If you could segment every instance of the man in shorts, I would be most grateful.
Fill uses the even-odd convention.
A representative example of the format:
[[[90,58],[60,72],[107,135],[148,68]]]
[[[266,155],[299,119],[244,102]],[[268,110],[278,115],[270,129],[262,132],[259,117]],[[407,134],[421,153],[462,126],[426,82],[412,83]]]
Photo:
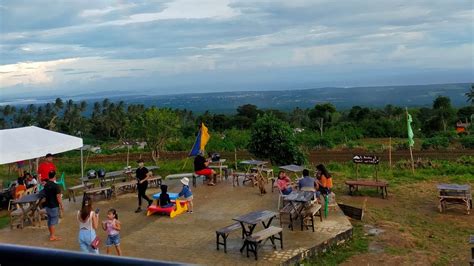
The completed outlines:
[[[48,175],[49,178],[44,187],[45,199],[46,199],[45,203],[45,207],[47,215],[48,220],[47,221],[50,235],[49,240],[52,241],[60,240],[60,238],[55,235],[55,225],[57,225],[59,221],[60,214],[63,210],[63,206],[61,196],[61,191],[59,185],[55,184],[56,178],[56,171],[50,171]]]
[[[215,185],[216,179],[216,172],[212,169],[208,167],[209,163],[209,161],[205,159],[202,153],[199,153],[194,160],[194,166],[195,174],[199,175],[203,175],[207,177],[208,181],[208,185],[213,186]]]

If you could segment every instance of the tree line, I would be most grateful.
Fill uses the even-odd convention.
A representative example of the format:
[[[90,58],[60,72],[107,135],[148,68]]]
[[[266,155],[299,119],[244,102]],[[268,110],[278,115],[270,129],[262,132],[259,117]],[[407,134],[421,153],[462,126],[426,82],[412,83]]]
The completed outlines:
[[[262,109],[250,104],[239,106],[234,114],[223,114],[207,112],[199,114],[189,110],[152,107],[146,107],[141,104],[127,104],[123,101],[113,102],[108,99],[94,102],[87,112],[88,103],[84,101],[76,102],[58,98],[53,102],[40,105],[14,106],[7,105],[0,108],[0,128],[5,129],[33,125],[52,130],[83,137],[92,141],[145,140],[150,148],[156,151],[164,150],[170,139],[191,139],[195,136],[199,123],[204,122],[213,133],[223,133],[231,130],[238,131],[250,130],[255,124],[258,118],[267,115],[289,125],[293,130],[306,132],[300,137],[314,146],[331,146],[330,143],[338,143],[365,138],[397,137],[402,138],[407,135],[406,113],[403,107],[388,105],[382,108],[374,108],[355,106],[347,110],[339,110],[331,103],[316,104],[313,108],[302,109],[298,107],[288,112],[275,109]],[[413,127],[416,137],[434,137],[440,134],[452,134],[457,121],[472,122],[474,111],[473,99],[474,85],[466,95],[470,105],[454,109],[448,97],[440,96],[435,98],[431,107],[411,108],[407,111],[413,116]]]

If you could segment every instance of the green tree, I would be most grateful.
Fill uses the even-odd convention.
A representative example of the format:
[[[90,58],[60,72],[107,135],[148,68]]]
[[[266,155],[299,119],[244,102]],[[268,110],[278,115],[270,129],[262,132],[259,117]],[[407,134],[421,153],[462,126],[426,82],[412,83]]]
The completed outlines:
[[[160,154],[164,149],[167,141],[178,136],[179,130],[181,123],[179,116],[173,111],[169,109],[160,109],[153,107],[146,110],[140,118],[136,120],[134,124],[135,134],[141,136],[142,134],[148,146],[152,151],[152,156],[155,162],[158,161]]]
[[[277,119],[273,114],[264,114],[263,116],[259,117],[252,127],[250,142],[248,147],[250,152],[259,158],[268,159],[274,164],[282,165],[294,163],[301,164],[305,161],[304,156],[297,145],[296,139],[292,129],[287,122]]]
[[[336,111],[336,108],[330,103],[326,103],[322,104],[318,104],[309,112],[309,116],[312,121],[318,128],[320,132],[320,133],[321,138],[323,136],[323,132],[325,128],[324,125],[328,126],[331,122],[333,117],[333,115]]]
[[[448,124],[452,123],[455,119],[455,111],[452,107],[451,105],[451,101],[449,97],[442,96],[438,96],[434,101],[433,104],[433,108],[435,115],[435,119],[441,123],[442,129],[443,129],[445,133],[447,130]]]

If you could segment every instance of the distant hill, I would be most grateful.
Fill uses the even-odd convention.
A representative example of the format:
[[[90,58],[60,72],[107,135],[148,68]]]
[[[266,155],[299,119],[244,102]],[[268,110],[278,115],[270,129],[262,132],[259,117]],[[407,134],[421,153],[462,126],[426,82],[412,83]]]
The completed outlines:
[[[411,107],[431,106],[433,101],[438,95],[447,96],[451,99],[453,105],[458,107],[467,105],[465,94],[470,89],[471,83],[461,83],[459,84],[441,84],[400,86],[356,87],[347,88],[331,87],[297,90],[269,91],[244,91],[167,95],[135,95],[129,92],[113,92],[77,95],[73,97],[57,96],[64,99],[85,100],[89,102],[100,101],[106,97],[113,101],[124,101],[128,103],[139,103],[148,106],[154,105],[160,107],[167,107],[192,110],[196,112],[202,112],[206,110],[225,113],[234,112],[238,106],[246,104],[253,104],[263,109],[270,108],[284,110],[290,110],[296,107],[305,108],[312,107],[316,104],[326,102],[332,103],[339,109],[348,109],[355,105],[371,107],[382,107],[388,104]],[[55,99],[38,98],[36,103],[43,103]],[[17,103],[14,99],[9,99],[10,104]],[[36,102],[29,100],[28,104]]]

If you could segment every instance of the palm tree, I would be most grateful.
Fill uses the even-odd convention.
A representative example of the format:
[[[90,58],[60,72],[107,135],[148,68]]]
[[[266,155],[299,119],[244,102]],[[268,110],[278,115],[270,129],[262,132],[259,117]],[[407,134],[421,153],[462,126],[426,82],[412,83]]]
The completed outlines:
[[[467,102],[470,102],[472,106],[473,104],[474,106],[474,84],[471,84],[471,86],[470,91],[465,93],[465,95],[467,98]]]

